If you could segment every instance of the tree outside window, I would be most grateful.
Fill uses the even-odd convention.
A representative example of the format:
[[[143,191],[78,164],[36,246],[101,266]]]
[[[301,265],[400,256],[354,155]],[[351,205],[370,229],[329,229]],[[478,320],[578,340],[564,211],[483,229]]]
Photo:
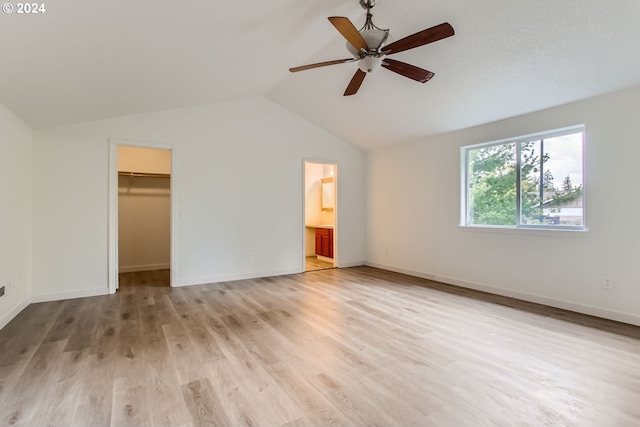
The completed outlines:
[[[584,127],[567,131],[546,133],[527,138],[520,138],[502,142],[464,148],[465,164],[465,225],[542,228],[567,228],[584,229],[583,188],[583,147]]]

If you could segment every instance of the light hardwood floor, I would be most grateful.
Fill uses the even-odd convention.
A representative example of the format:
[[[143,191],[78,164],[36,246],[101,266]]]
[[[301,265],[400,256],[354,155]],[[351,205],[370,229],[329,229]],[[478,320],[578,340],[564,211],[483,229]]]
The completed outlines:
[[[159,270],[145,271],[122,273],[119,273],[118,277],[119,283],[119,288],[137,286],[155,286],[166,287],[170,286],[170,269],[163,269]]]
[[[640,328],[453,287],[366,267],[362,267],[180,288],[126,287],[115,295],[30,305],[0,332],[0,425],[28,426],[327,426],[377,425],[382,426],[640,426]]]
[[[307,256],[305,262],[305,271],[309,272],[310,271],[314,271],[332,268],[334,268],[334,264],[320,259],[316,256]]]

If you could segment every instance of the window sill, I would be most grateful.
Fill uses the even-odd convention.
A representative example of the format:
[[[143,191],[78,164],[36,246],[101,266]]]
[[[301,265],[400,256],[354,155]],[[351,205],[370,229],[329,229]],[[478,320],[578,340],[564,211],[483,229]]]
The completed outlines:
[[[563,229],[541,228],[521,228],[497,226],[479,226],[459,225],[458,227],[459,231],[470,232],[489,233],[523,235],[536,236],[563,237],[578,238],[587,238],[589,230],[588,228],[580,229]]]

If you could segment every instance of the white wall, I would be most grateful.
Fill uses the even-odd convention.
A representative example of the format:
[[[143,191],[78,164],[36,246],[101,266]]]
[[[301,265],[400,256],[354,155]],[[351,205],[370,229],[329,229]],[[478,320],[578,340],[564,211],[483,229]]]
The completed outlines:
[[[303,271],[303,158],[331,159],[338,163],[340,174],[339,196],[340,255],[341,267],[364,263],[364,156],[362,152],[264,98],[251,98],[204,106],[122,117],[77,125],[36,131],[34,135],[34,246],[33,292],[37,300],[107,292],[108,137],[173,145],[174,151],[172,192],[179,215],[175,221],[175,285],[182,285]],[[248,260],[248,252],[253,252],[253,261]]]
[[[368,153],[367,170],[368,189],[367,196],[367,263],[373,265],[452,283],[628,322],[640,325],[640,271],[637,266],[640,249],[640,230],[635,223],[640,204],[635,190],[640,152],[640,135],[637,122],[640,109],[640,87],[511,119]],[[585,169],[585,192],[587,232],[485,231],[460,228],[460,147],[583,123],[586,125]],[[604,275],[614,277],[614,290],[603,290],[601,284]]]
[[[4,326],[28,304],[31,289],[32,185],[32,132],[25,124],[0,103],[0,183],[0,253],[0,286],[5,286],[5,295],[0,298],[0,329]]]

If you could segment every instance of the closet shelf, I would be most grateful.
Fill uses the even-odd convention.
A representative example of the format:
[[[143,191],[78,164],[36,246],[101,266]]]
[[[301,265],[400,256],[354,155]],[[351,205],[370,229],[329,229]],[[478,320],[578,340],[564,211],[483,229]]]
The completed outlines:
[[[162,173],[149,173],[135,172],[123,171],[119,171],[118,174],[119,176],[138,177],[159,178],[170,178],[171,176],[170,174]]]

